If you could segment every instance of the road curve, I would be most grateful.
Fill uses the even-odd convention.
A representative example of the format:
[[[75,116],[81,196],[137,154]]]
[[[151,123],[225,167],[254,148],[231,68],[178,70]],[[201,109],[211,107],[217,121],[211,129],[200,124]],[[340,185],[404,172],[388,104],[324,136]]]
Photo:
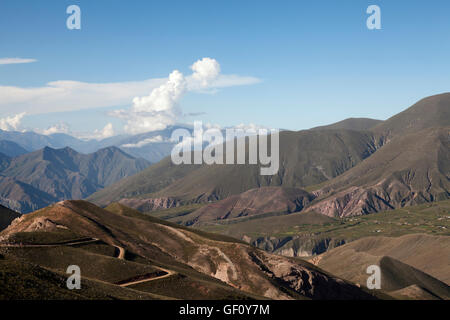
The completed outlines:
[[[164,272],[166,272],[166,274],[161,276],[155,277],[148,277],[150,278],[140,280],[127,282],[119,285],[122,287],[126,287],[138,284],[152,281],[161,279],[166,278],[175,274],[176,274],[176,272],[158,267],[158,269]]]
[[[95,238],[91,238],[93,239],[79,240],[65,243],[53,244],[0,244],[0,247],[23,248],[53,247],[66,246],[70,246],[82,244],[94,243],[102,240]],[[176,274],[176,272],[158,267],[154,267],[162,271],[167,273],[163,275],[155,277],[149,277],[145,279],[127,282],[119,285],[120,287],[126,287],[134,285],[151,281],[163,279]],[[116,258],[121,260],[125,260],[125,250],[123,247],[116,245],[112,245],[119,250],[119,254]]]

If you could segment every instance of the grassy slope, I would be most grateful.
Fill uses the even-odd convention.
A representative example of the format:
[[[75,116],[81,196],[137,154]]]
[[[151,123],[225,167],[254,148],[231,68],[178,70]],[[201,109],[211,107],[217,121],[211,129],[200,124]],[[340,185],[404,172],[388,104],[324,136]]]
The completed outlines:
[[[83,250],[82,246],[77,247],[61,246],[63,247],[45,248],[10,248],[9,252],[14,255],[36,264],[52,270],[64,273],[69,265],[78,265],[82,271],[82,275],[88,278],[95,279],[110,283],[117,283],[137,276],[155,273],[157,269],[148,264],[147,265],[124,260],[120,260],[116,258]]]
[[[82,285],[81,290],[68,290],[66,286],[67,274],[55,272],[17,258],[11,255],[0,255],[0,286],[2,289],[0,292],[0,300],[23,299],[32,300],[59,299],[114,299],[131,299],[135,300],[146,299],[169,299],[155,294],[133,290],[128,288],[124,288],[99,281],[82,277],[81,281]]]
[[[239,238],[246,234],[252,238],[268,236],[278,237],[299,236],[315,236],[342,239],[349,242],[369,235],[380,236],[398,236],[415,233],[424,233],[434,235],[450,235],[450,200],[414,206],[390,211],[386,211],[375,214],[341,219],[335,219],[310,212],[302,212],[289,215],[256,219],[228,224],[222,223],[216,223],[215,225],[201,226],[199,228],[206,231],[224,234]]]

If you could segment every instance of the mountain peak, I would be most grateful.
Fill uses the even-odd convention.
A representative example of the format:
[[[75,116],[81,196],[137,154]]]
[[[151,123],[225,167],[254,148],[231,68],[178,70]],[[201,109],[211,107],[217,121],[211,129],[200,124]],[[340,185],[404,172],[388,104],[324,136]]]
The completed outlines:
[[[373,128],[373,131],[379,134],[390,137],[420,131],[420,130],[435,127],[441,127],[450,126],[450,92],[441,94],[430,96],[420,100],[406,110],[395,115]]]

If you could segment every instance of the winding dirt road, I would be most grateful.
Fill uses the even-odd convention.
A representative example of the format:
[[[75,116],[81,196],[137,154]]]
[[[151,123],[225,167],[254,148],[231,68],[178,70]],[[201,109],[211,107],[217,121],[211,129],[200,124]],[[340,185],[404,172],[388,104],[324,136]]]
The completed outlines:
[[[155,277],[151,277],[144,279],[133,281],[127,282],[119,285],[122,287],[126,287],[138,284],[161,279],[166,278],[175,274],[176,274],[176,272],[158,267],[156,267],[160,270],[167,273],[164,275],[163,275]]]
[[[80,245],[94,243],[101,241],[102,240],[95,238],[90,239],[80,240],[62,243],[46,244],[0,244],[0,247],[21,248],[28,248],[51,247],[67,246]],[[153,277],[155,276],[149,276],[148,278],[137,280],[132,280],[124,283],[118,285],[122,287],[126,287],[142,283],[163,279],[176,274],[176,272],[171,270],[165,269],[160,267],[152,266],[157,269],[167,274],[159,276]],[[119,254],[116,258],[121,260],[125,260],[125,255],[126,251],[123,247],[116,245],[111,245],[119,250]]]

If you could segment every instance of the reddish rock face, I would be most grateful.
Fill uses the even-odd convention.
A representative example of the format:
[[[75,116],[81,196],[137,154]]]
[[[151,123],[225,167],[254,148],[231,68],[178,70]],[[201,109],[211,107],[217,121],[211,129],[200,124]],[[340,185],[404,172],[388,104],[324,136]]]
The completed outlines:
[[[185,224],[190,225],[198,223],[252,216],[268,213],[273,213],[277,212],[284,213],[290,213],[300,211],[305,207],[313,200],[315,196],[301,189],[297,188],[269,187],[263,187],[252,189],[241,194],[235,195],[214,203],[209,204],[187,215],[184,220]]]
[[[146,212],[151,211],[162,209],[167,209],[175,207],[179,205],[179,203],[177,199],[166,197],[162,197],[160,198],[140,199],[132,198],[122,199],[118,202],[124,205],[138,210],[142,212]]]

